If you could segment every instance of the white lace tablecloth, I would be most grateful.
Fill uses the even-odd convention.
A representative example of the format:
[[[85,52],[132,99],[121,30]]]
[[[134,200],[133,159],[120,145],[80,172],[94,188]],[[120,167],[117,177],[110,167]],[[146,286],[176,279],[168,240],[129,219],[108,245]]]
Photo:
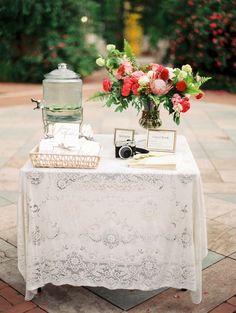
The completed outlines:
[[[50,282],[56,285],[67,284],[78,286],[103,286],[110,289],[116,288],[150,290],[165,287],[185,288],[191,290],[193,302],[199,303],[201,299],[202,260],[207,254],[205,217],[200,174],[185,138],[180,135],[177,139],[177,149],[178,162],[176,170],[166,170],[129,168],[126,161],[114,158],[113,136],[109,135],[98,135],[97,139],[103,146],[102,156],[97,169],[60,169],[34,168],[29,160],[20,172],[20,193],[18,209],[18,267],[26,282],[26,298],[31,299],[36,289]]]

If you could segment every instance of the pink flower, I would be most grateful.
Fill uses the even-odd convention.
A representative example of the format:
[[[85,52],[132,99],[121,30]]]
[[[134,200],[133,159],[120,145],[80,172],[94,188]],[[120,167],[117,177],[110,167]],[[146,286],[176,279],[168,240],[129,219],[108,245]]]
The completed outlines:
[[[146,74],[142,71],[134,71],[131,75],[131,79],[133,82],[134,83],[138,82],[139,78],[143,76],[144,75]]]
[[[116,77],[117,79],[121,79],[122,77],[123,76],[127,74],[130,74],[132,72],[133,68],[130,62],[128,61],[126,61],[122,63],[119,67],[117,71]]]
[[[212,29],[217,28],[217,24],[215,23],[211,23],[210,26]]]
[[[215,38],[213,38],[212,41],[213,44],[217,44],[217,39]]]
[[[216,16],[214,12],[209,18],[211,20],[217,20],[218,19],[217,14]]]
[[[166,68],[162,65],[156,64],[152,64],[151,66],[151,70],[155,72],[156,73],[156,77],[155,78],[164,80],[168,80],[169,78],[169,72],[167,68]]]
[[[65,47],[65,43],[63,42],[59,42],[57,46],[59,48],[64,48]]]
[[[162,65],[157,64],[153,63],[152,65],[151,63],[151,70],[155,71],[160,72],[164,69],[164,66]]]
[[[183,97],[182,99],[180,95],[176,93],[177,94],[174,94],[171,100],[173,104],[173,108],[175,111],[184,113],[186,112],[190,109],[190,105],[189,98],[187,97]]]
[[[174,106],[178,104],[181,100],[182,99],[180,95],[176,93],[172,96],[171,102],[172,100],[172,103]]]
[[[152,93],[158,95],[163,95],[167,94],[172,87],[172,85],[168,83],[161,79],[156,79],[150,82],[150,88]]]
[[[58,56],[56,52],[52,52],[51,54],[51,58],[55,59],[56,57],[57,59],[57,55]]]
[[[216,60],[215,63],[216,61],[216,66],[219,67],[223,66],[222,65],[222,64],[217,58]]]

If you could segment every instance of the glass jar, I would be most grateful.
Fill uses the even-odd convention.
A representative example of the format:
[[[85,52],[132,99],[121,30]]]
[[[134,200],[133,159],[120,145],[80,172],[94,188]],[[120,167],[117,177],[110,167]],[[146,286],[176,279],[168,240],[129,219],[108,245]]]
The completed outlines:
[[[58,64],[58,68],[49,73],[45,75],[45,79],[43,81],[43,99],[41,103],[44,124],[44,128],[46,135],[50,135],[51,131],[51,127],[54,123],[71,122],[82,123],[83,118],[82,97],[82,81],[79,75],[73,71],[68,69],[65,63]]]

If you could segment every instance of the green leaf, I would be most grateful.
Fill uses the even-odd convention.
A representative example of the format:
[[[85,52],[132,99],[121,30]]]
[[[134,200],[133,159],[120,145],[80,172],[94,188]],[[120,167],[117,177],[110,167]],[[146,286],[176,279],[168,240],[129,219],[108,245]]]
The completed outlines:
[[[178,125],[180,124],[180,114],[179,113],[175,113],[173,117],[174,122]]]
[[[213,78],[211,77],[201,77],[200,82],[199,81],[200,85],[198,86],[200,86],[209,80]]]
[[[154,96],[156,95],[149,94],[149,98],[154,102],[156,106],[159,106],[160,102],[160,100],[159,96]]]
[[[98,100],[103,101],[107,99],[109,96],[110,98],[111,93],[107,92],[98,92],[96,93],[87,100],[87,101],[94,100],[92,101]]]
[[[119,105],[115,110],[115,112],[122,112],[123,110],[123,109],[122,105]]]
[[[135,55],[133,53],[132,49],[127,40],[124,39],[124,51],[126,55],[131,62],[134,67],[137,67],[137,63]]]
[[[200,91],[198,86],[194,87],[189,87],[184,91],[188,94],[195,95],[199,93]]]
[[[107,107],[111,107],[114,102],[113,97],[109,97],[105,104],[106,104]]]
[[[169,115],[173,113],[174,112],[173,107],[173,105],[171,99],[167,97],[163,98],[161,103],[162,103],[165,109],[168,110],[169,114]]]

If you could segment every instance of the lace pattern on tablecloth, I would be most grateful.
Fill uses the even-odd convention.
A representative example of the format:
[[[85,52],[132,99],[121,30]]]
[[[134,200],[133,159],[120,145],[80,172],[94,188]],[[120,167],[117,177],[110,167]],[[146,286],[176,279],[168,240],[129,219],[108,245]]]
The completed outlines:
[[[201,262],[206,250],[206,243],[204,223],[204,216],[200,176],[195,173],[185,173],[164,174],[160,171],[156,171],[137,174],[137,170],[127,173],[116,173],[82,172],[39,170],[33,168],[21,173],[21,191],[18,209],[18,266],[26,281],[26,290],[33,290],[50,282],[57,285],[65,284],[91,286],[102,286],[112,289],[118,288],[147,290],[156,289],[164,286],[179,288],[185,288],[198,291],[198,295],[194,302],[200,302],[199,293],[201,289]]]

